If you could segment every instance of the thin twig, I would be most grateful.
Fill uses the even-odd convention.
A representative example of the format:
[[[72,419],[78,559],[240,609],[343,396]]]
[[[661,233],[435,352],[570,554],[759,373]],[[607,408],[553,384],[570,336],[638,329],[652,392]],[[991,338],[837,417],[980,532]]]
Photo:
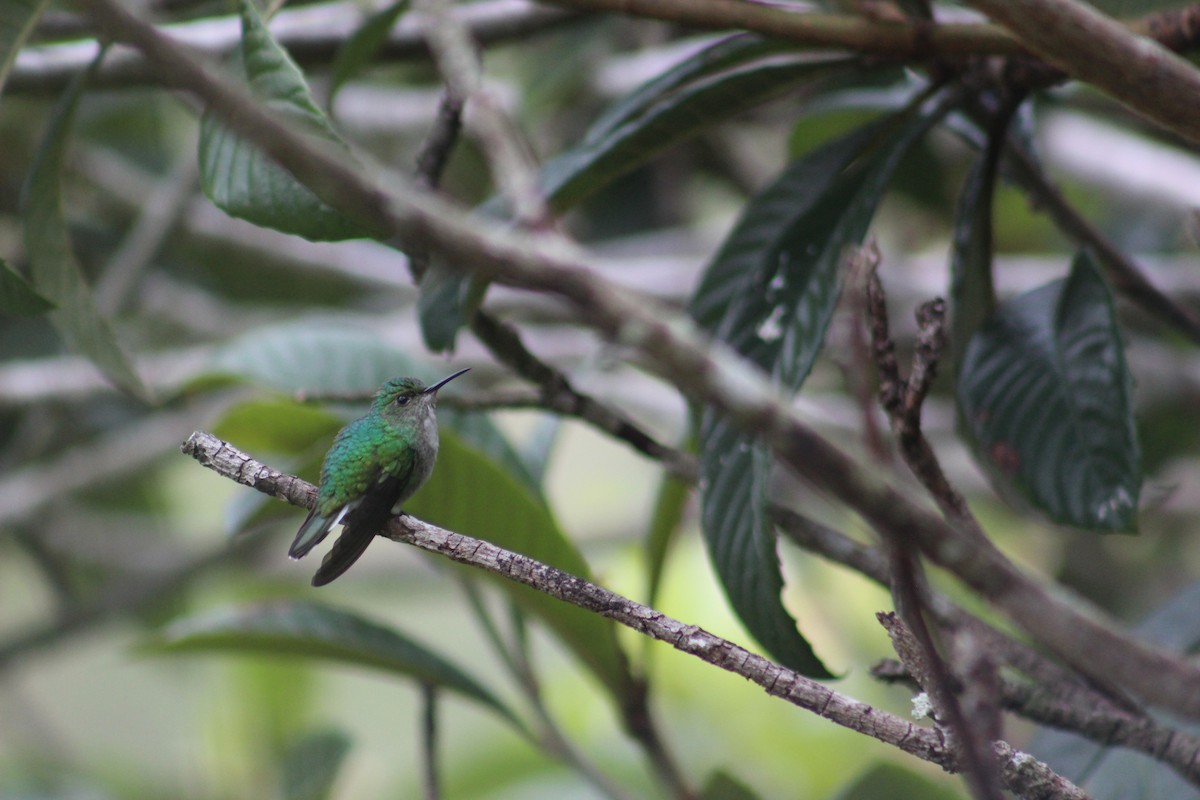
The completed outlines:
[[[540,189],[536,164],[511,119],[503,112],[497,99],[483,85],[479,54],[464,25],[452,12],[450,4],[444,0],[414,0],[415,8],[421,12],[424,32],[439,69],[447,85],[447,92],[472,110],[468,128],[478,140],[490,164],[494,180],[511,207],[515,219],[522,225],[536,228],[551,225],[552,219]]]
[[[441,793],[437,763],[438,705],[438,688],[435,684],[425,683],[421,685],[421,704],[422,708],[420,741],[421,749],[423,797],[427,800],[439,800]]]
[[[688,625],[578,577],[483,541],[434,526],[407,515],[392,519],[381,535],[521,583],[581,608],[598,613],[632,629],[758,684],[768,693],[840,725],[865,734],[954,772],[955,758],[936,730],[917,726],[899,717],[862,703],[692,625]],[[196,431],[182,444],[182,451],[218,474],[299,507],[312,507],[317,488],[300,478],[273,470],[211,434]],[[1041,762],[998,741],[994,750],[1001,753],[1005,786],[1020,795],[1030,794],[1037,786],[1054,786],[1054,792],[1030,796],[1084,800],[1087,795]]]
[[[1174,328],[1196,344],[1200,344],[1200,319],[1191,311],[1181,306],[1152,283],[1132,257],[1125,253],[1078,211],[1044,173],[1032,156],[1019,141],[1010,137],[1006,153],[1013,177],[1047,210],[1059,228],[1079,244],[1092,250],[1111,281],[1115,290],[1140,307],[1153,317]]]

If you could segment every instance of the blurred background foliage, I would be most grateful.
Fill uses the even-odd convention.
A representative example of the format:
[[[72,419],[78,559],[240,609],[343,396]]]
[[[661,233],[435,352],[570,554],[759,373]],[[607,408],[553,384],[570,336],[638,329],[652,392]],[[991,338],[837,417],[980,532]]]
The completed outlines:
[[[192,429],[210,429],[273,466],[313,479],[331,437],[384,379],[403,372],[428,379],[471,365],[443,399],[443,464],[411,512],[491,540],[537,533],[524,548],[550,548],[611,589],[643,601],[657,583],[657,609],[749,645],[708,563],[692,492],[659,492],[662,468],[586,425],[534,409],[455,410],[455,397],[485,400],[523,387],[470,336],[460,335],[452,359],[429,354],[420,335],[416,291],[402,255],[370,240],[315,244],[227,217],[200,194],[196,160],[198,110],[191,101],[131,78],[87,89],[80,98],[63,165],[61,190],[74,250],[95,299],[155,400],[151,405],[114,391],[92,364],[67,351],[47,316],[0,315],[0,798],[221,798],[418,797],[422,784],[422,718],[435,685],[438,755],[445,798],[611,797],[606,780],[634,798],[662,791],[608,694],[624,681],[644,681],[660,736],[690,784],[712,797],[963,797],[957,780],[765,695],[746,681],[594,620],[561,619],[562,609],[408,549],[377,542],[349,577],[318,593],[306,583],[315,565],[284,556],[301,514],[200,469],[176,449]],[[743,206],[792,160],[873,118],[916,78],[880,68],[879,87],[788,91],[716,124],[696,124],[685,139],[581,201],[562,218],[606,276],[682,309]],[[1143,311],[1117,298],[1135,392],[1145,483],[1138,536],[1101,537],[1040,522],[999,500],[956,436],[951,385],[944,381],[926,405],[925,430],[1004,551],[1130,622],[1150,613],[1200,572],[1194,527],[1200,508],[1197,453],[1200,364],[1192,346]],[[1144,264],[1151,279],[1181,305],[1196,307],[1200,159],[1093,92],[1073,84],[1038,95],[1028,109],[1039,156],[1079,212]],[[536,29],[486,46],[487,89],[513,115],[541,163],[575,146],[604,109],[718,37],[647,21],[552,14]],[[913,341],[912,308],[946,291],[955,204],[975,151],[946,126],[919,140],[900,161],[872,228],[902,350]],[[433,121],[441,84],[431,66],[409,52],[371,54],[358,38],[359,56],[293,49],[317,99],[352,146],[406,173]],[[866,668],[892,651],[871,615],[892,604],[886,592],[856,575],[784,546],[785,602],[845,693],[904,715],[908,693],[872,682]],[[484,307],[519,325],[531,349],[669,444],[685,441],[687,410],[675,390],[628,365],[555,302],[493,287]],[[0,110],[0,258],[21,272],[28,260],[19,198],[65,85],[50,56],[66,57],[79,19],[52,3],[12,71]],[[871,371],[854,345],[859,308],[844,300],[798,402],[806,417],[846,449],[863,450]],[[1067,274],[1074,248],[1021,189],[1002,181],[995,196],[994,275],[1002,299]],[[441,189],[470,206],[493,194],[482,153],[467,139],[455,149]],[[146,10],[159,22],[222,19],[196,35],[236,45],[236,15],[223,3],[161,0]],[[343,3],[290,4],[276,16],[276,33],[305,15],[350,37],[367,18],[365,6]],[[853,531],[855,520],[801,486],[775,488],[826,522]],[[1171,4],[1117,0],[1096,4],[1114,14],[1136,16]],[[527,8],[509,0],[480,0],[502,17]],[[231,608],[258,610],[251,619],[203,616]],[[342,651],[322,648],[366,625]],[[1018,722],[1008,733],[1019,744],[1032,730]]]

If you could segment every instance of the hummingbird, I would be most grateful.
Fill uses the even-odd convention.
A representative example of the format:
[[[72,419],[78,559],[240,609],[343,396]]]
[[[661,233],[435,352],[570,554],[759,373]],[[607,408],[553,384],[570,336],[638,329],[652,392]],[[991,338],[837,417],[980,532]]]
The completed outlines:
[[[428,479],[435,463],[439,442],[435,408],[438,389],[469,370],[463,369],[427,387],[416,378],[402,377],[390,380],[378,390],[369,413],[341,428],[324,460],[316,502],[299,529],[289,551],[289,556],[298,560],[324,539],[335,524],[344,523],[343,531],[311,580],[313,586],[322,586],[336,579],[360,557],[374,537],[391,518],[401,513],[401,507]]]

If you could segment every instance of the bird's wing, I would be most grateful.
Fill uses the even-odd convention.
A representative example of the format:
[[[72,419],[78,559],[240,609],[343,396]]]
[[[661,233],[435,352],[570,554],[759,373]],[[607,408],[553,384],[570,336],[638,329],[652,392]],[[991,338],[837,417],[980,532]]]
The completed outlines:
[[[379,472],[376,482],[346,514],[344,530],[324,558],[320,567],[312,579],[312,585],[317,586],[325,585],[338,577],[357,561],[375,536],[394,515],[393,509],[411,478],[416,458],[410,449],[404,448],[395,459]]]
[[[289,550],[289,556],[295,559],[301,558],[324,539],[333,526],[339,524],[358,499],[381,477],[382,470],[372,445],[380,436],[369,428],[371,422],[367,417],[351,423],[339,431],[323,462],[319,492],[315,504],[300,527]]]

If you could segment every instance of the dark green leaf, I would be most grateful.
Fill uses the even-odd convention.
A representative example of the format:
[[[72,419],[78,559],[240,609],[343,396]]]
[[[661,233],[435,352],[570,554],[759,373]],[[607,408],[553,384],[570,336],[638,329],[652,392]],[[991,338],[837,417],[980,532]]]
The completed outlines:
[[[202,120],[199,148],[199,163],[204,191],[214,204],[232,216],[312,240],[339,240],[371,236],[371,232],[325,203],[278,164],[229,129],[214,115],[207,112]],[[318,140],[349,152],[313,99],[300,69],[273,39],[249,0],[241,0],[242,34],[242,59],[251,88],[273,110],[294,119],[299,130],[305,131]]]
[[[1096,800],[1200,800],[1200,790],[1166,765],[1142,753],[1118,747],[1105,747],[1072,732],[1042,729],[1030,744],[1030,752],[1087,791]],[[1200,650],[1200,582],[1194,582],[1145,618],[1134,630],[1147,641],[1176,652],[1193,654]],[[1200,723],[1176,721],[1164,715],[1154,715],[1165,725],[1182,730],[1194,736],[1200,734]]]
[[[808,53],[746,35],[723,40],[693,56],[633,92],[600,117],[578,145],[545,164],[539,176],[543,195],[554,210],[564,210],[661,152],[707,128],[758,105],[795,86],[853,72],[862,66],[857,56]],[[448,266],[434,263],[427,277],[430,286],[422,286],[421,318],[426,345],[436,352],[452,348],[455,335],[474,310],[468,280]],[[503,216],[503,204],[492,202],[486,211],[495,216]]]
[[[490,691],[449,661],[391,628],[372,621],[356,613],[313,602],[283,601],[221,609],[202,613],[174,622],[142,646],[145,651],[153,653],[227,653],[243,655],[276,655],[319,659],[375,669],[440,687],[487,706],[514,724],[517,719]]]
[[[968,344],[959,376],[958,397],[961,424],[979,459],[1001,483],[1010,483],[1053,521],[1096,530],[1133,532],[1141,480],[1140,459],[1132,408],[1132,381],[1127,367],[1110,294],[1089,254],[1077,255],[1068,279],[1055,281],[1004,303]]]
[[[0,259],[0,313],[22,316],[30,316],[42,314],[56,307],[55,304],[38,294],[29,284],[23,276],[2,259]]]
[[[799,633],[796,621],[782,605],[783,582],[773,529],[765,518],[766,483],[770,465],[770,454],[762,445],[752,444],[715,412],[707,411],[702,418],[700,434],[703,449],[701,521],[712,562],[733,609],[751,635],[780,663],[809,677],[822,678],[834,677],[817,657],[806,639]]]
[[[453,431],[442,429],[438,464],[427,484],[404,506],[406,511],[450,530],[477,537],[538,560],[587,580],[591,574],[588,565],[574,545],[563,535],[545,502],[518,477],[461,440]],[[626,659],[617,642],[614,622],[509,580],[496,577],[497,583],[525,612],[539,617],[596,675],[619,702],[627,698],[632,684]]]
[[[73,80],[57,107],[35,159],[22,193],[25,247],[30,263],[30,283],[35,292],[58,307],[49,313],[49,318],[69,348],[86,356],[116,385],[133,396],[148,400],[150,394],[95,305],[90,288],[73,253],[67,224],[63,212],[60,184],[65,150],[78,99],[90,70]]]
[[[836,795],[835,800],[895,800],[899,798],[919,798],[923,800],[961,800],[962,794],[915,771],[903,766],[889,763],[880,763],[871,767]]]
[[[996,301],[992,275],[992,201],[996,163],[986,150],[977,160],[963,187],[956,211],[951,256],[951,342],[957,346],[956,361],[960,361],[965,350],[964,346],[988,317],[994,312]]]
[[[350,747],[350,739],[344,732],[333,730],[316,732],[304,737],[291,746],[285,756],[282,766],[283,800],[324,800],[329,797],[334,782]]]
[[[49,4],[48,0],[4,0],[0,5],[0,94],[22,47],[28,39],[40,16]]]
[[[346,40],[338,50],[331,68],[329,102],[332,108],[333,99],[344,84],[358,74],[372,59],[386,40],[402,13],[406,11],[410,4],[409,0],[398,0],[369,16],[350,38]]]
[[[900,159],[941,114],[944,107],[936,103],[926,110],[916,110],[864,127],[801,158],[750,203],[705,274],[690,306],[697,320],[747,358],[777,376],[792,392],[797,390],[811,369],[840,296],[841,262],[846,248],[861,243],[888,181]],[[780,595],[783,585],[773,531],[764,514],[771,461],[764,447],[753,443],[710,410],[701,418],[701,473],[707,489],[702,496],[702,524],[714,567],[734,610],[752,635],[780,662],[810,676],[830,677],[782,605]]]
[[[710,775],[700,794],[700,800],[758,800],[759,795],[750,788],[727,772],[719,770]]]

